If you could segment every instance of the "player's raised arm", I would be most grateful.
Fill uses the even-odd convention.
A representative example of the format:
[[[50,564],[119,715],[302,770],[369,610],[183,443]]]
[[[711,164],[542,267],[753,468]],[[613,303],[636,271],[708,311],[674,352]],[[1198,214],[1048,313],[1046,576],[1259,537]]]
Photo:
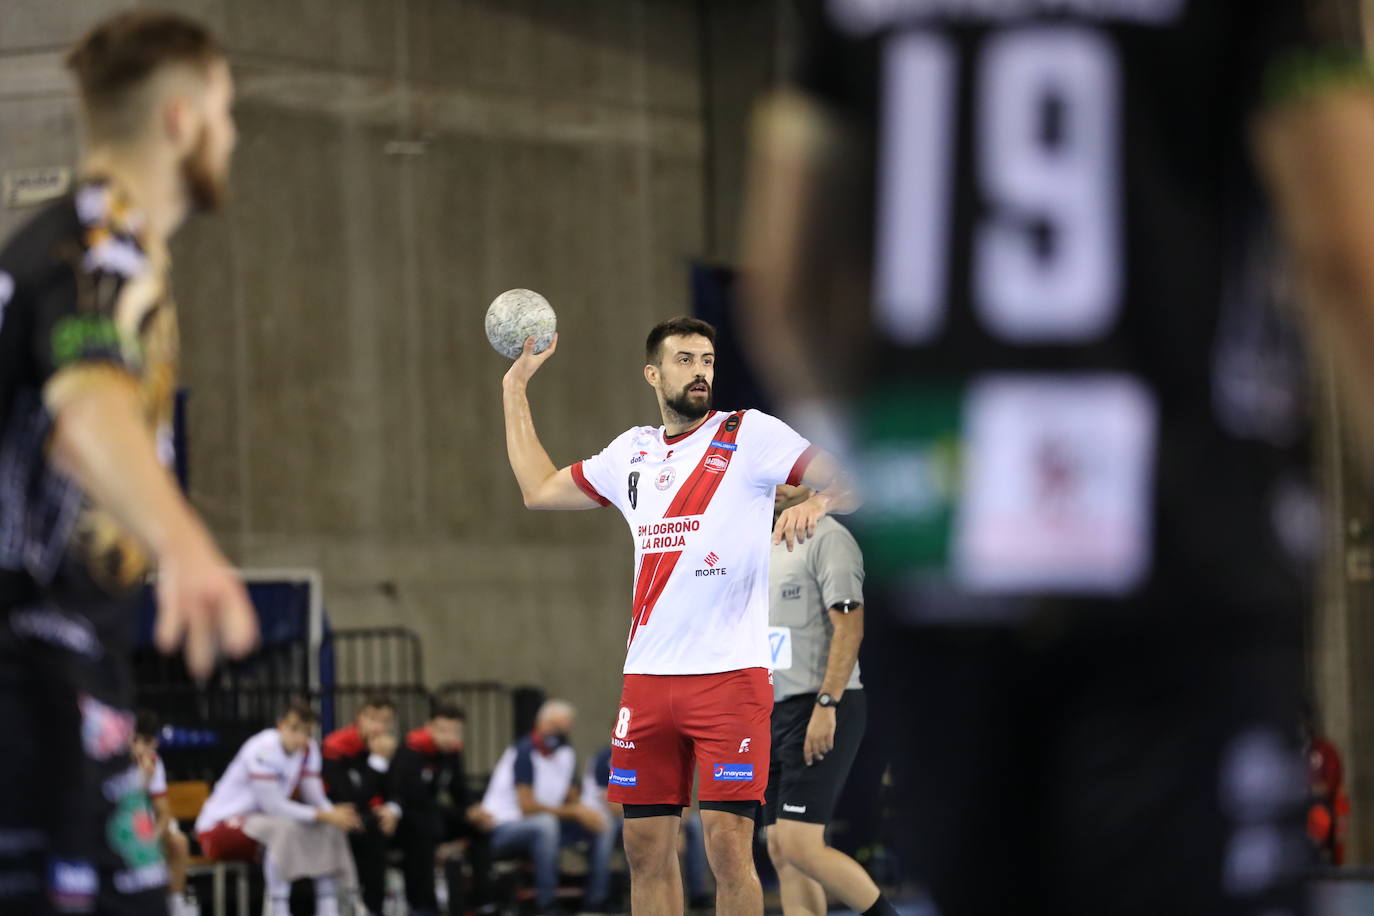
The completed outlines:
[[[840,515],[854,512],[861,506],[861,500],[853,481],[833,456],[818,449],[807,465],[799,483],[813,490],[811,496],[801,503],[786,510],[780,514],[774,527],[773,544],[786,543],[789,551],[815,534],[817,522],[826,515]]]
[[[1347,407],[1360,406],[1347,412],[1367,462],[1374,457],[1374,427],[1361,414],[1374,392],[1374,254],[1374,186],[1369,177],[1374,166],[1374,78],[1366,61],[1351,59],[1344,68],[1312,69],[1312,80],[1326,77],[1328,82],[1295,87],[1294,97],[1279,100],[1262,116],[1256,133],[1259,157],[1314,308],[1317,329],[1334,358]]]
[[[600,504],[585,493],[574,479],[570,468],[557,469],[540,441],[534,426],[526,391],[529,379],[556,350],[557,334],[543,353],[533,353],[534,337],[527,338],[523,351],[503,377],[503,400],[508,457],[527,508],[549,510],[558,509],[571,510],[596,508]]]
[[[779,91],[764,99],[758,106],[752,127],[750,173],[743,225],[743,284],[741,319],[745,333],[740,337],[765,385],[776,397],[790,402],[818,400],[828,386],[818,370],[828,362],[816,359],[800,318],[800,302],[816,305],[806,293],[813,280],[806,267],[824,243],[821,238],[828,214],[820,213],[828,185],[834,181],[836,130],[819,105],[796,91]]]

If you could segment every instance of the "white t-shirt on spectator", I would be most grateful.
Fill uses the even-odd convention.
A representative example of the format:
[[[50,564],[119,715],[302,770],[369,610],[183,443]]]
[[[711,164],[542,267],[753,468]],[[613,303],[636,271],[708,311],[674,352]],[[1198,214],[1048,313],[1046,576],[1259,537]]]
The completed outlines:
[[[576,752],[570,745],[564,745],[547,754],[537,748],[532,736],[526,736],[505,750],[495,767],[481,805],[490,814],[497,825],[518,821],[524,817],[519,804],[516,789],[519,785],[531,786],[535,802],[544,807],[557,808],[566,803],[577,774]]]

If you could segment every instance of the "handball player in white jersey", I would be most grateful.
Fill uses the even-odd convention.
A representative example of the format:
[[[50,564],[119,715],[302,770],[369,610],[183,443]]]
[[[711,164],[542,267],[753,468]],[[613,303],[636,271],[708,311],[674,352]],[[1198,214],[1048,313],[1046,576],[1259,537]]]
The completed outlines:
[[[508,456],[528,509],[588,509],[611,504],[623,512],[634,540],[636,567],[621,704],[613,734],[609,800],[625,806],[625,849],[631,872],[632,909],[635,913],[682,913],[683,903],[676,847],[681,810],[689,804],[695,775],[708,853],[717,882],[717,909],[721,914],[762,913],[762,895],[752,856],[754,817],[768,781],[772,698],[768,638],[768,574],[774,486],[785,483],[814,486],[817,495],[780,515],[771,540],[793,544],[811,536],[820,517],[852,511],[858,503],[834,461],[778,419],[755,410],[712,410],[715,329],[697,318],[675,318],[657,325],[647,338],[644,379],[656,394],[663,425],[635,427],[621,434],[595,456],[558,470],[537,438],[526,396],[526,384],[557,346],[534,355],[532,338],[503,380]]]

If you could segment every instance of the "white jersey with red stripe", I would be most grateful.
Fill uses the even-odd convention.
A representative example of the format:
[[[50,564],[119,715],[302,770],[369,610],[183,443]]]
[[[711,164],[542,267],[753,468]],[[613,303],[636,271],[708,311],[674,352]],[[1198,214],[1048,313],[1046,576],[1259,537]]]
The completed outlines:
[[[255,813],[282,813],[303,821],[312,820],[323,796],[322,790],[311,791],[320,785],[321,753],[318,742],[311,738],[306,748],[293,754],[285,753],[277,728],[270,728],[256,734],[244,743],[214,787],[197,818],[195,828],[198,833],[207,832],[222,822]],[[265,811],[264,789],[270,790],[269,796],[280,810]],[[299,788],[302,799],[311,804],[290,801]]]
[[[754,409],[729,413],[714,411],[695,429],[683,436],[667,437],[663,428],[639,427],[624,432],[597,455],[572,465],[573,478],[589,497],[621,510],[634,537],[636,570],[625,673],[667,675],[703,674],[771,666],[768,639],[768,573],[775,485],[799,482],[815,451],[806,440],[780,420]]]

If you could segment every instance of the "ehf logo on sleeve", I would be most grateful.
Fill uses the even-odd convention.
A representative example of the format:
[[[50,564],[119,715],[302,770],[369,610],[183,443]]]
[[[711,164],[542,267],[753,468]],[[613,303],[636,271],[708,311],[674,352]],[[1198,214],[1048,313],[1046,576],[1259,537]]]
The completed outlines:
[[[754,764],[716,764],[713,769],[713,781],[725,781],[752,782],[754,778]]]
[[[633,787],[637,786],[637,771],[620,769],[612,767],[610,771],[610,777],[609,781],[611,785],[626,787]]]

